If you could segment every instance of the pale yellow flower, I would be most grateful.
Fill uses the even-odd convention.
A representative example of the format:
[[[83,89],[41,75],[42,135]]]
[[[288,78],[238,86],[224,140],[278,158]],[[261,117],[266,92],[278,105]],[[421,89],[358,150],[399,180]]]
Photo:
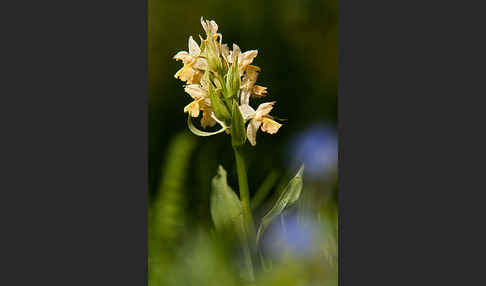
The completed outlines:
[[[237,44],[233,44],[233,49],[227,57],[228,62],[232,64],[238,56],[238,69],[241,76],[243,76],[240,88],[241,89],[240,96],[240,105],[248,105],[250,96],[259,97],[263,97],[267,95],[267,88],[262,86],[256,85],[255,84],[258,77],[259,67],[251,64],[259,52],[256,50],[252,50],[242,53]]]
[[[211,102],[209,96],[207,84],[203,79],[200,84],[192,84],[185,86],[184,90],[194,99],[192,102],[185,106],[184,111],[185,113],[189,113],[190,117],[199,117],[201,110],[202,112],[201,125],[203,128],[210,127],[214,126],[217,122],[214,117],[215,117],[211,106]]]
[[[216,22],[213,20],[204,20],[202,16],[200,20],[201,22],[201,24],[204,30],[208,36],[212,35],[216,35],[218,30],[218,26]]]
[[[198,117],[204,103],[203,101],[207,98],[207,93],[202,88],[199,84],[190,84],[185,87],[185,90],[194,100],[190,103],[184,107],[184,112],[189,114],[192,117]]]
[[[200,35],[200,37],[202,42],[204,41],[209,44],[209,40],[214,41],[215,45],[217,49],[217,53],[219,56],[220,50],[222,47],[222,35],[221,33],[217,33],[218,29],[218,27],[217,23],[213,20],[204,20],[202,16],[201,19],[201,24],[207,36],[206,40],[203,40]],[[219,41],[215,41],[218,40],[219,38]]]
[[[260,104],[256,111],[249,105],[244,105],[240,106],[240,110],[245,120],[250,119],[247,129],[247,137],[252,146],[256,146],[256,137],[257,131],[261,128],[262,131],[271,134],[275,134],[279,129],[282,125],[272,119],[272,118],[269,114],[272,109],[275,102],[270,102],[266,103]]]
[[[207,70],[208,65],[206,59],[200,57],[201,51],[200,47],[194,40],[191,35],[188,44],[189,48],[189,52],[183,51],[178,52],[174,57],[175,60],[179,60],[183,61],[184,65],[175,75],[175,77],[190,84],[197,83],[201,80],[204,70]]]
[[[232,64],[234,61],[235,57],[238,57],[238,69],[241,76],[242,76],[248,66],[249,65],[253,62],[254,58],[258,55],[258,51],[256,50],[250,50],[243,53],[241,53],[241,51],[238,45],[234,44],[233,45],[233,49],[227,57],[228,62]]]
[[[261,69],[259,67],[252,65],[248,65],[245,69],[245,74],[242,80],[241,87],[240,86],[241,91],[240,96],[240,103],[243,105],[248,105],[250,96],[257,97],[263,97],[267,95],[267,88],[259,85],[254,85],[258,77],[258,73]]]

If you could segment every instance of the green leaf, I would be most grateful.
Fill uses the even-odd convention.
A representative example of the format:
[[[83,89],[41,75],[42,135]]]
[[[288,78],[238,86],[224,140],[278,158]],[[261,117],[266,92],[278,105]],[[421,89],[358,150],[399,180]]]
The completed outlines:
[[[270,223],[283,212],[285,208],[289,207],[295,203],[299,199],[302,189],[303,185],[303,181],[302,177],[304,169],[304,165],[301,166],[297,173],[289,182],[285,188],[282,192],[274,206],[272,208],[263,218],[257,233],[257,246],[261,236]]]
[[[217,94],[212,85],[211,83],[209,86],[209,94],[211,102],[212,110],[213,108],[214,113],[219,120],[226,122],[230,122],[231,118],[231,116],[226,106],[223,102],[219,95]]]
[[[216,229],[220,231],[229,227],[233,227],[240,228],[242,224],[242,210],[239,198],[227,183],[227,173],[221,165],[218,168],[216,176],[212,180],[212,185],[210,207],[211,215]]]
[[[232,144],[235,148],[244,144],[246,140],[246,135],[245,122],[238,106],[237,102],[233,99],[232,116],[232,123],[231,128]]]
[[[223,127],[219,130],[212,132],[208,132],[200,130],[193,125],[190,115],[188,116],[188,120],[187,122],[189,130],[194,134],[198,136],[204,136],[202,137],[215,135],[224,132],[227,128],[228,127]]]

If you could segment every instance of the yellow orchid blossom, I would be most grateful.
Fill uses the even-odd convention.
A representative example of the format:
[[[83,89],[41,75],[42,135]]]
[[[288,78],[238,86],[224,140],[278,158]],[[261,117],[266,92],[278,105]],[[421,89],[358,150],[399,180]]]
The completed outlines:
[[[242,83],[240,89],[241,89],[240,100],[241,105],[248,105],[250,96],[257,97],[263,97],[267,95],[267,88],[259,85],[254,85],[258,77],[258,73],[261,69],[259,67],[252,65],[248,65],[245,69],[245,75],[243,76]]]
[[[189,48],[189,52],[183,51],[178,52],[174,57],[175,60],[179,60],[183,62],[184,66],[176,73],[174,77],[179,79],[190,84],[197,83],[201,80],[204,70],[207,70],[208,65],[206,59],[200,57],[201,51],[200,47],[196,42],[191,36],[188,43]]]
[[[228,62],[232,64],[234,60],[234,57],[238,57],[238,69],[241,76],[242,76],[248,66],[249,65],[253,62],[254,58],[258,55],[258,50],[250,50],[243,53],[241,53],[241,51],[238,45],[234,44],[233,45],[233,49],[227,57]]]
[[[194,100],[184,107],[184,112],[188,113],[190,117],[198,117],[202,114],[200,122],[203,128],[213,126],[217,123],[222,126],[225,132],[233,135],[233,131],[242,129],[234,129],[231,113],[223,119],[215,116],[211,100],[218,100],[209,95],[209,87],[221,91],[217,96],[223,96],[222,101],[214,104],[219,113],[226,111],[232,113],[232,106],[239,103],[239,109],[243,117],[246,130],[246,135],[251,145],[256,146],[256,134],[259,129],[270,134],[276,134],[282,125],[274,120],[269,114],[276,102],[261,103],[255,111],[250,105],[250,97],[262,97],[267,96],[267,88],[256,84],[260,70],[259,66],[251,65],[258,54],[258,50],[250,50],[242,53],[239,46],[233,43],[231,51],[226,44],[222,44],[222,35],[218,31],[218,26],[214,20],[206,20],[201,17],[201,24],[206,34],[206,38],[200,37],[201,45],[197,44],[191,36],[188,40],[189,52],[183,51],[177,53],[173,59],[183,61],[184,65],[174,76],[188,83],[184,89]],[[205,136],[200,133],[195,132],[196,135]],[[231,122],[230,126],[226,125]]]
[[[205,128],[214,126],[218,121],[215,120],[213,111],[211,106],[211,102],[209,98],[207,82],[203,79],[199,84],[192,84],[185,86],[185,91],[193,98],[192,102],[185,106],[184,113],[188,113],[192,117],[199,117],[201,111],[202,111],[201,126]]]
[[[279,128],[283,125],[273,120],[269,114],[273,107],[276,102],[274,101],[260,104],[256,111],[248,105],[244,105],[240,106],[240,110],[245,120],[250,119],[247,129],[247,137],[252,146],[256,146],[256,135],[258,130],[260,129],[264,132],[271,134],[276,134]]]

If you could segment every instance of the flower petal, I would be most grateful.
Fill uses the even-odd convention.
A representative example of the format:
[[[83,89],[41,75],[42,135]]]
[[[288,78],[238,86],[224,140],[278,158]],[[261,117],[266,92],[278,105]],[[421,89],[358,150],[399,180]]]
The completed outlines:
[[[216,22],[213,20],[212,19],[209,23],[210,29],[211,27],[211,32],[214,34],[216,34],[218,30],[218,26]]]
[[[207,70],[208,68],[208,64],[206,59],[202,58],[197,58],[193,65],[192,64],[193,68],[195,68],[201,70]]]
[[[206,19],[205,21],[201,15],[201,20],[200,18],[201,24],[203,28],[207,35],[209,30],[209,29]]]
[[[252,89],[252,93],[251,95],[255,97],[263,97],[267,95],[267,87],[265,87],[258,85],[254,85]]]
[[[179,51],[173,58],[176,60],[181,60],[185,63],[190,62],[192,59],[192,57],[188,52],[184,51]]]
[[[259,128],[261,124],[261,122],[255,119],[252,119],[248,125],[247,130],[247,137],[251,145],[254,146],[256,145],[256,135]]]
[[[186,65],[185,65],[180,69],[179,69],[177,73],[173,76],[176,78],[178,78],[182,81],[186,81],[185,82],[189,81],[193,78],[194,72],[194,70],[190,67]]]
[[[269,102],[260,104],[256,111],[255,118],[259,120],[262,120],[262,118],[270,113],[270,112],[273,108],[273,106],[276,102],[274,100],[273,102]]]
[[[212,34],[216,34],[217,30],[218,30],[218,26],[214,20],[208,21],[209,20],[204,20],[202,16],[201,18],[201,24],[203,28],[208,36]]]
[[[185,85],[184,91],[189,94],[192,98],[196,99],[200,99],[208,96],[207,92],[198,84],[190,84],[186,86]]]
[[[238,45],[234,44],[233,45],[233,49],[230,53],[228,60],[228,62],[233,63],[235,58],[238,57],[239,62],[240,64],[240,59],[239,57],[241,53],[241,51]]]
[[[263,126],[262,124],[261,130],[270,134],[274,134],[277,133],[277,132],[282,125],[271,119],[266,117],[265,116],[262,120],[263,122]]]
[[[240,104],[243,105],[249,105],[249,101],[251,93],[251,89],[242,89],[240,93]]]
[[[194,100],[194,101],[187,105],[184,109],[184,113],[189,113],[191,117],[198,117],[200,112],[200,108],[199,105],[198,100]]]
[[[188,44],[189,46],[189,54],[194,57],[200,56],[199,55],[201,51],[199,46],[195,40],[194,40],[192,36],[191,37],[190,35]]]
[[[224,58],[224,59],[228,60],[228,58],[230,54],[229,48],[228,48],[227,44],[222,44],[221,47],[221,51],[222,55]]]
[[[239,106],[240,110],[245,121],[253,117],[255,113],[255,111],[252,107],[247,104],[244,104]]]
[[[258,76],[258,72],[259,68],[255,66],[249,65],[248,64],[247,70],[246,68],[245,74],[242,80],[241,89],[251,89],[256,81],[257,81]]]
[[[239,71],[241,75],[245,70],[247,66],[253,62],[254,58],[258,55],[258,51],[256,50],[250,50],[239,55],[239,60],[238,58],[239,66]]]

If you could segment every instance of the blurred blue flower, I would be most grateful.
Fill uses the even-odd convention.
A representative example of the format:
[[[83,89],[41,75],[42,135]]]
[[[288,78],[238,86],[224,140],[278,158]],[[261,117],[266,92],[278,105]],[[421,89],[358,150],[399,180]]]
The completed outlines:
[[[306,175],[315,178],[326,178],[331,172],[337,168],[338,156],[338,138],[335,129],[331,128],[325,124],[321,123],[312,126],[306,129],[296,136],[290,145],[288,158],[292,159],[290,163],[293,168],[297,168],[301,163],[305,163],[305,171]]]
[[[315,253],[320,237],[319,226],[313,221],[305,218],[301,218],[298,220],[296,215],[285,216],[283,226],[280,218],[273,223],[271,227],[266,240],[265,247],[270,253],[272,256],[277,257],[288,251],[294,256],[305,257],[311,256]]]

